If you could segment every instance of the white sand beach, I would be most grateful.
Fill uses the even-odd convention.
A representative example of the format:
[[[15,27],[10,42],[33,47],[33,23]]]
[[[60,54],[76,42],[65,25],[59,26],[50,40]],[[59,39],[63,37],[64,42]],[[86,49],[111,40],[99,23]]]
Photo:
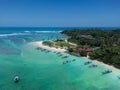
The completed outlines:
[[[52,47],[47,46],[42,44],[42,41],[37,41],[39,42],[31,42],[36,45],[37,45],[37,46],[42,48],[45,49],[58,52],[66,52],[66,50],[64,49]]]
[[[66,52],[68,50],[59,48],[51,47],[47,46],[42,44],[43,41],[39,41],[37,42],[31,42],[35,45],[37,45],[37,46],[42,48],[45,49],[58,52]],[[120,74],[120,69],[117,68],[111,65],[106,64],[97,60],[94,60],[95,63],[99,65],[99,64],[102,65],[102,66],[107,68],[113,71],[114,74],[118,75],[119,72]],[[87,57],[82,57],[85,58],[90,59]]]
[[[94,62],[98,65],[100,65],[107,68],[108,69],[114,71],[112,73],[116,74],[117,76],[119,72],[120,74],[120,69],[117,68],[112,65],[109,65],[104,63],[97,60],[93,60],[93,62]],[[90,58],[87,57],[82,57],[88,59]]]
[[[120,73],[120,69],[117,68],[112,65],[109,65],[99,61],[98,60],[94,60],[95,63],[98,64],[102,65],[102,66],[107,68],[113,71],[112,73],[116,74],[117,75]]]

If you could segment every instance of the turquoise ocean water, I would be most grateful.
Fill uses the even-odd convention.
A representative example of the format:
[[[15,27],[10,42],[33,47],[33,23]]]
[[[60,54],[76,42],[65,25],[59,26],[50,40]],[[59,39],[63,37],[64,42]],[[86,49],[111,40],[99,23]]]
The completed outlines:
[[[58,32],[67,28],[0,28],[0,90],[120,90],[120,80],[116,77],[120,75],[120,71],[116,71],[116,70],[109,74],[103,75],[100,73],[107,69],[110,69],[110,67],[106,67],[98,63],[92,61],[92,64],[96,64],[99,66],[95,68],[90,68],[89,65],[84,65],[85,62],[89,60],[82,57],[78,57],[70,55],[67,59],[64,59],[59,55],[52,51],[48,52],[46,51],[36,50],[36,46],[32,44],[31,43],[31,42],[45,40],[53,40],[58,38],[62,38],[63,39],[67,37],[61,34]],[[18,74],[20,77],[20,82],[18,83],[14,83],[13,79],[15,74]],[[76,58],[76,61],[68,63],[69,64],[62,64],[63,62],[67,60],[71,61]],[[67,55],[64,53],[62,53],[62,57],[63,56]]]

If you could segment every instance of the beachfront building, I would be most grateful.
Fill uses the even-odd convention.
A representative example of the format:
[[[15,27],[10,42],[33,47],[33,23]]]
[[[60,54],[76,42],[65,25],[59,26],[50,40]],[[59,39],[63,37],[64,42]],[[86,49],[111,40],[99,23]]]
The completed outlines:
[[[91,48],[78,48],[79,53],[80,52],[82,51],[89,52],[93,52],[93,49]]]
[[[93,49],[91,48],[78,48],[78,53],[79,51],[80,56],[84,56],[88,58],[89,58],[89,53],[93,52]]]

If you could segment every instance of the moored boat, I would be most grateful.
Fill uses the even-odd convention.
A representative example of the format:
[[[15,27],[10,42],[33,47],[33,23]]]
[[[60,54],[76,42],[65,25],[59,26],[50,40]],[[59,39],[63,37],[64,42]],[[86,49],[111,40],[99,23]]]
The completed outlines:
[[[93,62],[88,61],[83,64],[85,65],[87,65]]]
[[[107,74],[112,73],[112,70],[105,70],[105,71],[101,73],[103,74]]]

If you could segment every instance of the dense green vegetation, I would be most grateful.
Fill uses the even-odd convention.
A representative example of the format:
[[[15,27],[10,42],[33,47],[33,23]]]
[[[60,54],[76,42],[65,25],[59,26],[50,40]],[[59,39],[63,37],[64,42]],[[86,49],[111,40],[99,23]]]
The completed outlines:
[[[97,46],[101,47],[110,46],[120,45],[120,32],[119,28],[118,30],[102,30],[94,29],[91,29],[87,30],[66,30],[61,33],[68,35],[70,38],[68,38],[68,41],[76,43],[79,45],[81,45],[93,47],[99,47]]]
[[[53,47],[53,42],[49,41],[44,41],[43,44],[51,47],[52,45]]]
[[[87,56],[87,52],[86,51],[83,51],[79,52],[80,56],[85,56],[83,57]]]
[[[68,51],[71,53],[74,51],[73,48],[68,48]]]
[[[60,40],[62,39],[59,40],[58,38],[57,40],[51,41],[43,41],[43,44],[51,47],[55,47],[66,48],[71,48],[72,47],[73,49],[74,46],[70,44],[69,43],[69,42],[64,41],[66,40]],[[71,50],[70,49],[70,51],[71,51]]]
[[[54,41],[56,46],[64,47],[62,46],[67,47],[70,45],[63,40],[57,40],[55,41]]]
[[[90,54],[90,57],[93,59],[97,59],[102,61],[108,64],[114,65],[115,66],[119,68],[120,68],[120,46],[116,46],[114,47],[110,47],[106,48],[108,47],[104,48],[100,49],[101,50],[96,50],[96,51]]]
[[[61,33],[63,34],[67,34],[65,35],[69,36],[68,41],[71,42],[78,44],[78,46],[87,47],[93,48],[94,50],[92,53],[89,53],[91,59],[96,59],[108,64],[113,65],[116,67],[120,68],[120,29],[114,30],[102,30],[94,29],[91,29],[87,30],[66,30]],[[80,52],[81,56],[85,56],[87,54],[84,52]],[[100,48],[98,49],[94,49],[94,48],[98,47]]]
[[[69,48],[71,47],[75,47],[64,40],[60,40],[58,39],[54,41],[54,43],[56,46]]]

